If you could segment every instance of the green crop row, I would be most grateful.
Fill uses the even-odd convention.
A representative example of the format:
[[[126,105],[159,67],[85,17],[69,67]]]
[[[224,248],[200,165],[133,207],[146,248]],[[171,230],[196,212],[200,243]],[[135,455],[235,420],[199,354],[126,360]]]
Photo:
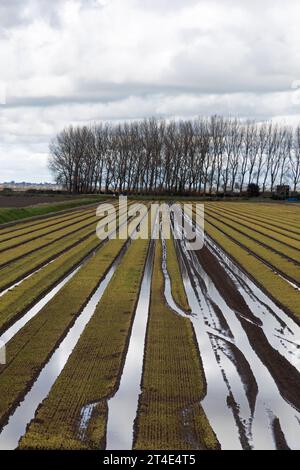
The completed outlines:
[[[171,283],[171,290],[174,300],[177,304],[179,306],[186,312],[190,311],[190,308],[184,288],[182,281],[182,278],[178,262],[173,238],[172,237],[166,240],[167,254],[167,268]]]
[[[61,341],[78,316],[97,287],[114,260],[126,243],[126,240],[116,238],[105,244],[63,287],[42,309],[39,313],[26,324],[6,345],[6,353],[7,361],[6,365],[0,366],[0,426],[9,413],[24,396],[27,388],[35,379],[41,369],[56,347]]]
[[[19,245],[27,243],[36,239],[44,235],[52,234],[65,227],[69,227],[73,224],[78,223],[87,219],[93,215],[95,215],[95,209],[90,210],[86,210],[81,212],[75,216],[63,218],[61,221],[53,223],[48,222],[45,226],[39,228],[21,235],[1,241],[0,242],[0,250],[3,251],[7,249],[11,249]]]
[[[94,236],[90,236],[85,240],[74,247],[43,268],[24,280],[21,284],[10,290],[0,298],[0,332],[4,331],[27,310],[54,285],[56,284],[87,256],[90,252],[100,247],[100,242],[98,238]]]
[[[177,315],[167,307],[164,297],[164,281],[161,266],[161,244],[157,243],[154,265],[154,275],[152,279],[151,301],[145,349],[144,370],[135,431],[134,449],[160,449],[164,450],[173,449],[178,450],[215,449],[219,447],[216,437],[208,421],[200,403],[206,392],[205,378],[195,341],[193,328],[189,319]],[[188,421],[188,425],[183,424]]]
[[[10,290],[0,298],[0,332],[4,331],[39,299],[44,295],[88,255],[88,254],[99,246],[100,242],[95,236],[91,236],[77,245],[40,270],[39,270],[31,276],[23,281],[20,285]]]
[[[263,217],[265,221],[276,224],[281,227],[284,226],[292,230],[294,230],[299,234],[300,229],[299,212],[295,207],[292,213],[287,213],[286,206],[282,206],[281,204],[273,204],[267,205],[251,203],[240,204],[236,204],[228,202],[222,204],[217,203],[218,206],[231,208],[233,207],[238,210],[246,214],[248,213],[251,215]]]
[[[41,219],[34,220],[30,219],[28,221],[12,225],[6,228],[0,228],[0,240],[3,241],[24,235],[48,226],[48,227],[59,223],[64,220],[68,219],[72,219],[77,217],[83,213],[94,210],[99,206],[97,205],[88,205],[87,207],[83,207],[75,208],[65,211],[59,215],[50,215],[46,216]]]
[[[56,381],[47,398],[39,408],[34,420],[30,424],[25,435],[21,441],[20,448],[69,449],[87,449],[104,447],[105,441],[107,414],[107,399],[116,391],[123,365],[129,336],[133,320],[146,258],[149,240],[137,240],[132,242],[103,295],[90,321],[86,327],[61,374]],[[84,439],[80,439],[78,431],[81,407],[92,402],[100,402],[94,410]]]
[[[250,237],[275,250],[276,250],[293,259],[300,262],[300,241],[291,240],[287,237],[283,235],[277,235],[271,230],[266,229],[262,230],[254,222],[247,222],[237,216],[232,216],[224,211],[208,208],[210,209],[206,209],[206,213],[225,223],[231,227],[236,229]]]
[[[300,225],[299,216],[300,212],[295,208],[292,213],[287,214],[286,207],[278,204],[271,207],[262,208],[260,205],[248,204],[248,206],[236,208],[234,209],[245,213],[249,213],[250,216],[262,218],[265,221],[278,227],[283,228],[299,235],[300,231]]]
[[[277,302],[294,315],[300,320],[300,313],[299,292],[283,279],[275,274],[271,269],[253,255],[240,246],[215,227],[207,223],[206,228],[207,234],[234,260],[270,295]]]
[[[56,232],[51,232],[51,230],[47,233],[39,238],[24,244],[0,253],[0,267],[5,265],[14,260],[18,258],[23,257],[33,252],[48,246],[60,240],[69,235],[84,229],[93,225],[97,226],[96,225],[98,219],[94,213],[86,219],[82,221],[71,224],[66,227],[62,228]]]
[[[4,289],[25,276],[42,266],[49,261],[54,259],[86,238],[92,237],[96,240],[98,240],[95,233],[96,224],[91,228],[90,226],[76,231],[50,245],[38,250],[34,251],[26,256],[26,258],[21,258],[11,262],[10,264],[2,268],[0,272],[0,290]]]
[[[259,211],[256,216],[251,216],[249,212],[241,211],[222,206],[218,206],[211,204],[206,204],[205,207],[211,209],[216,209],[221,212],[225,212],[227,214],[240,219],[240,220],[250,222],[254,222],[256,226],[265,229],[270,230],[274,237],[274,234],[278,234],[282,235],[288,239],[289,243],[295,240],[300,242],[300,233],[298,234],[292,231],[287,227],[285,227],[281,222],[280,226],[270,222],[266,222],[264,217],[259,215]]]
[[[252,252],[258,256],[264,261],[271,265],[279,272],[293,280],[297,283],[300,283],[300,273],[299,266],[292,263],[287,259],[274,252],[267,248],[261,245],[257,242],[242,234],[230,226],[211,217],[206,213],[205,224],[205,230],[208,230],[209,225],[212,225],[224,232],[224,234],[229,236],[241,244],[247,249]]]

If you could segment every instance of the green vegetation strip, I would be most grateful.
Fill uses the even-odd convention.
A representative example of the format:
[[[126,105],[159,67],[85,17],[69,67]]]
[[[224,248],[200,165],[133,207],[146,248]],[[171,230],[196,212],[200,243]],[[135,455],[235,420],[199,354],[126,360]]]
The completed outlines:
[[[286,211],[282,211],[280,206],[276,205],[276,210],[268,209],[264,209],[258,204],[252,203],[251,205],[250,202],[247,206],[237,207],[239,205],[231,205],[227,206],[227,203],[224,207],[228,207],[240,212],[244,214],[248,214],[253,217],[258,217],[264,221],[277,227],[280,227],[292,232],[293,233],[299,234],[300,232],[299,211],[297,211],[293,214],[287,214]]]
[[[98,197],[79,199],[68,202],[61,203],[57,204],[43,205],[33,207],[17,208],[0,208],[0,225],[8,222],[15,221],[31,217],[41,216],[80,206],[96,203],[99,201],[103,200],[103,195]]]
[[[91,226],[97,223],[98,219],[94,213],[86,219],[82,221],[77,222],[74,224],[69,224],[56,232],[49,231],[44,235],[34,240],[27,243],[5,251],[0,254],[0,267],[6,265],[12,261],[22,257],[22,258],[34,251],[41,249],[54,243],[60,240],[77,231],[79,231]]]
[[[9,249],[13,249],[20,245],[23,245],[30,242],[40,238],[46,235],[53,234],[63,229],[71,226],[77,224],[82,221],[89,220],[93,216],[95,216],[95,209],[90,210],[82,212],[76,216],[64,218],[63,220],[58,223],[53,224],[49,224],[44,227],[40,228],[36,230],[17,237],[0,242],[0,251],[8,250]]]
[[[205,228],[208,235],[234,260],[278,303],[284,308],[296,316],[300,321],[300,314],[299,291],[295,289],[289,284],[277,275],[267,266],[253,255],[244,249],[217,229],[208,223]]]
[[[51,245],[49,245],[40,250],[37,250],[31,253],[24,258],[20,258],[1,268],[0,273],[0,291],[8,287],[42,266],[48,262],[54,259],[88,237],[92,237],[96,240],[95,227],[89,227],[82,230],[78,231],[58,241]]]
[[[273,234],[279,234],[285,236],[289,241],[295,241],[300,242],[300,233],[294,232],[292,231],[281,223],[280,226],[269,222],[265,222],[265,219],[257,214],[256,216],[252,216],[247,212],[241,212],[232,208],[228,207],[205,204],[205,207],[211,209],[216,209],[220,212],[225,213],[239,219],[243,221],[251,222],[251,221],[255,223],[259,228],[270,230]]]
[[[236,230],[230,227],[226,224],[215,219],[209,216],[206,211],[205,218],[205,230],[208,230],[208,226],[213,226],[223,231],[225,235],[232,237],[236,241],[240,243],[243,247],[251,251],[267,263],[275,267],[273,268],[287,277],[291,280],[299,284],[300,282],[300,271],[299,266],[292,263],[287,259],[261,245],[257,242],[253,240],[242,234]]]
[[[138,296],[149,243],[149,240],[135,240],[129,247],[96,309],[94,314],[84,331],[70,357],[65,367],[52,388],[46,400],[43,402],[21,441],[20,448],[47,449],[87,449],[104,447],[105,443],[107,415],[107,400],[117,389],[123,365]],[[80,440],[78,431],[81,407],[92,402],[100,402],[94,410],[84,439]]]
[[[187,312],[190,311],[190,306],[189,306],[185,290],[183,285],[182,280],[181,274],[178,262],[173,238],[166,239],[167,255],[168,253],[167,260],[167,267],[168,273],[170,277],[171,283],[171,290],[173,298],[177,305]]]
[[[86,228],[78,230],[48,246],[38,250],[34,251],[26,256],[26,258],[21,258],[11,262],[9,265],[1,268],[0,273],[0,290],[3,290],[32,272],[60,255],[87,238],[92,237],[96,240],[98,240],[96,236],[96,222],[95,224]]]
[[[62,279],[92,251],[98,247],[100,242],[95,236],[91,236],[65,253],[49,264],[26,279],[18,286],[9,291],[0,298],[0,334],[4,331],[25,312],[33,305],[55,285]]]
[[[291,258],[300,262],[300,241],[292,240],[285,236],[276,234],[272,229],[266,229],[262,230],[258,225],[252,222],[247,222],[242,218],[236,215],[233,216],[226,211],[222,211],[212,208],[207,208],[206,211],[213,216],[217,217],[218,219],[227,223],[231,223],[231,226],[235,228],[263,244],[268,246],[273,249],[278,251]]]
[[[0,335],[15,321],[33,305],[76,266],[91,252],[100,247],[100,242],[97,237],[91,236],[65,253],[49,264],[26,279],[18,286],[10,290],[0,298]]]
[[[164,281],[161,269],[161,244],[157,243],[154,265],[154,274],[152,280],[150,314],[148,322],[142,385],[142,393],[140,397],[136,425],[134,448],[139,449],[175,450],[218,449],[218,443],[214,433],[200,404],[206,392],[205,378],[195,341],[193,328],[189,319],[178,316],[166,306],[164,295]],[[188,420],[189,426],[183,425]]]
[[[41,218],[33,219],[26,219],[26,222],[19,222],[0,229],[0,239],[1,241],[22,235],[37,230],[46,226],[50,226],[55,223],[59,223],[67,218],[73,218],[89,210],[95,210],[102,202],[99,201],[97,204],[89,204],[88,206],[80,207],[69,209],[64,211],[58,215],[52,214],[47,215]]]
[[[264,220],[269,222],[280,226],[284,226],[299,233],[300,229],[299,216],[299,212],[296,211],[296,209],[294,214],[288,214],[285,209],[286,206],[283,206],[278,204],[274,205],[264,206],[260,204],[254,203],[242,204],[226,203],[221,204],[217,204],[223,207],[234,207],[239,210],[254,216],[258,215],[264,218]]]
[[[91,206],[70,210],[63,213],[58,216],[47,216],[42,219],[35,222],[31,220],[25,224],[26,223],[20,223],[13,226],[14,228],[9,231],[0,228],[0,238],[1,244],[3,241],[12,240],[18,238],[24,235],[33,233],[44,228],[54,226],[64,221],[71,220],[78,217],[82,214],[90,212],[95,211],[99,204]]]
[[[41,369],[57,346],[62,340],[90,298],[114,260],[126,243],[126,240],[114,239],[104,245],[45,306],[42,310],[23,327],[6,345],[7,364],[0,367],[0,426],[4,422],[10,412],[23,397],[27,389],[33,382]]]

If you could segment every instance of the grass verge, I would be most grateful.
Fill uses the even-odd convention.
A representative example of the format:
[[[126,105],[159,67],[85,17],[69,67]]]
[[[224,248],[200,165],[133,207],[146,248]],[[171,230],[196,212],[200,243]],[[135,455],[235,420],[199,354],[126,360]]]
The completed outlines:
[[[4,224],[9,222],[16,221],[32,217],[47,215],[61,211],[85,205],[96,203],[106,197],[108,196],[98,196],[95,198],[87,198],[79,199],[68,202],[57,204],[44,205],[32,207],[18,208],[0,208],[0,224]]]

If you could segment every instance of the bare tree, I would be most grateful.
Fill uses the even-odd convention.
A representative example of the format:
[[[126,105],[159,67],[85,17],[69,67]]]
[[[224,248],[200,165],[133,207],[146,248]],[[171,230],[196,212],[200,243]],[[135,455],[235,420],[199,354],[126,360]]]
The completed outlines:
[[[196,120],[180,121],[166,121],[153,118],[135,122],[128,122],[116,125],[104,124],[95,124],[91,126],[70,126],[59,133],[50,143],[50,151],[49,166],[57,181],[72,193],[84,193],[104,191],[133,192],[165,192],[182,194],[195,192],[209,194],[229,191],[234,191],[238,186],[241,193],[246,180],[262,186],[264,192],[269,186],[272,192],[276,183],[291,182],[295,191],[300,180],[300,125],[294,134],[290,128],[270,123],[260,124],[215,116],[209,119],[200,117]]]
[[[300,180],[300,125],[297,126],[292,144],[292,149],[289,155],[289,159],[291,172],[291,176],[293,187],[293,191],[296,192],[298,184],[299,184]]]

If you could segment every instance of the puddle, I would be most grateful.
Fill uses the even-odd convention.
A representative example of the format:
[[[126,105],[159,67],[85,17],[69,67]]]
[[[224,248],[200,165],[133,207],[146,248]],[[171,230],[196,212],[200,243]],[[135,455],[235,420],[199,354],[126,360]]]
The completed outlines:
[[[88,427],[94,409],[98,404],[100,402],[96,402],[83,406],[80,413],[80,420],[78,432],[78,437],[83,441],[85,440]]]
[[[10,450],[16,448],[20,439],[25,433],[27,424],[33,419],[38,406],[48,395],[52,386],[64,367],[69,357],[77,343],[85,327],[91,318],[106,288],[126,250],[127,244],[126,246],[113,263],[107,274],[100,283],[99,286],[61,343],[42,370],[32,387],[23,400],[10,417],[8,423],[4,426],[0,435],[0,449],[5,449]]]
[[[269,370],[260,359],[249,339],[241,321],[242,315],[229,307],[216,286],[203,268],[195,252],[186,250],[186,239],[175,241],[181,267],[184,285],[192,314],[188,316],[193,324],[207,383],[207,393],[201,404],[223,449],[277,449],[280,438],[290,449],[300,449],[300,413],[280,393],[276,383]],[[149,308],[154,249],[154,241],[151,240],[125,363],[118,391],[108,402],[107,449],[132,449],[133,427],[136,415],[142,374],[145,339]],[[277,351],[299,371],[300,367],[300,327],[261,290],[211,239],[206,236],[206,246],[225,270],[259,324],[249,318],[242,318],[262,330],[271,348]],[[0,449],[14,449],[41,402],[48,394],[53,384],[65,365],[80,336],[91,317],[127,247],[129,242],[115,261],[89,302],[39,375],[31,389],[14,412],[0,434]],[[162,266],[165,282],[165,300],[176,315],[187,316],[185,312],[176,305],[171,292],[171,284],[166,265],[167,254],[166,243],[162,240],[163,251]],[[82,408],[79,435],[83,440],[93,410],[97,403],[91,403]],[[1,336],[0,341],[8,341],[15,333],[13,328],[19,329],[36,313],[30,311]],[[183,423],[188,432],[188,410],[183,410]],[[173,232],[178,230],[174,221]]]
[[[37,273],[42,269],[52,263],[53,263],[54,259],[48,262],[44,265],[38,268],[38,269],[27,275],[25,277],[11,285],[7,288],[1,291],[0,294],[0,298],[8,292],[14,288],[18,286],[24,281],[32,276],[32,275]]]
[[[141,392],[141,385],[144,355],[145,341],[150,301],[151,283],[153,267],[155,247],[155,240],[151,239],[148,253],[134,320],[127,353],[120,383],[118,390],[112,398],[108,400],[108,415],[106,445],[106,450],[115,450],[132,449],[134,420],[137,412],[139,395]],[[157,217],[154,224],[154,230],[157,230],[156,224]]]
[[[64,252],[61,252],[53,257],[50,261],[47,261],[31,272],[12,284],[0,291],[0,298],[4,295],[9,291],[23,283],[23,281],[24,281],[40,271],[41,270],[50,264],[57,260],[62,256],[66,254],[65,250]],[[81,242],[86,240],[87,238],[93,234],[93,232],[89,233],[86,237],[86,235],[70,246],[68,247],[68,251],[69,250],[80,244]],[[122,217],[125,215],[121,213],[118,217]],[[105,224],[104,222],[104,224],[100,226],[100,228],[104,226]],[[123,206],[121,206],[122,210]]]
[[[59,292],[62,288],[79,270],[84,263],[85,265],[86,259],[66,277],[49,292],[19,319],[0,336],[0,340],[5,344],[24,326],[28,323],[28,321],[38,314],[45,305]]]
[[[295,367],[300,373],[300,326],[268,297],[216,244],[211,239],[207,237],[207,247],[211,250],[227,273],[233,281],[252,312],[255,312],[255,316],[261,321],[261,326],[270,344]]]
[[[181,316],[186,316],[188,312],[186,312],[179,307],[174,300],[171,289],[171,283],[169,275],[167,268],[167,248],[165,240],[163,237],[162,231],[161,230],[162,254],[162,270],[164,277],[164,293],[165,299],[167,303],[171,310],[172,310],[176,313]]]
[[[39,404],[47,397],[55,381],[63,369],[68,359],[76,345],[85,327],[93,315],[96,307],[109,283],[116,269],[120,263],[131,242],[131,238],[128,238],[120,252],[113,262],[111,266],[87,304],[56,350],[55,350],[47,363],[43,368],[33,385],[22,401],[10,416],[8,422],[2,429],[0,436],[0,450],[12,450],[16,448],[21,437],[25,434],[27,426],[34,417]],[[126,224],[127,216],[125,213],[120,220],[119,228]],[[92,412],[91,405],[89,410],[82,415],[87,418]],[[133,235],[137,229],[136,227],[132,232]],[[111,230],[112,235],[116,230]]]
[[[207,395],[201,403],[223,449],[253,448],[258,449],[274,449],[276,445],[274,438],[273,425],[274,417],[278,418],[282,432],[289,447],[293,449],[300,449],[300,416],[297,410],[281,396],[277,386],[267,367],[263,364],[250,344],[248,337],[239,319],[239,315],[229,307],[201,265],[194,251],[186,251],[186,241],[175,242],[181,258],[184,285],[193,314],[191,318],[195,331],[207,381]],[[272,322],[277,321],[276,326],[281,326],[281,331],[289,331],[295,339],[299,339],[298,326],[279,309],[274,308],[276,316],[272,318],[270,311],[275,305],[257,289],[253,289],[257,301],[245,290],[244,294],[251,311],[264,322],[262,327],[269,339],[275,326]],[[232,341],[248,366],[257,384],[257,395],[251,407],[247,395],[247,384],[236,366],[230,341]],[[221,312],[229,328],[231,338],[221,337],[219,333],[222,328],[219,316]],[[228,266],[226,256],[219,250],[220,260],[223,266]],[[243,273],[243,281],[245,285],[253,287],[251,282]],[[282,324],[287,325],[282,330]]]
[[[84,257],[80,264],[72,268],[71,272],[65,277],[54,287],[35,304],[18,320],[10,327],[0,336],[0,340],[5,344],[24,326],[35,316],[39,313],[44,306],[56,295],[69,280],[73,278],[73,277],[86,262],[103,246],[103,242],[99,243],[98,247],[90,253]],[[33,273],[32,273],[8,289],[7,291],[18,285],[26,279],[30,277]],[[39,271],[54,261],[54,259],[42,267],[38,269],[35,273]],[[0,293],[0,299],[2,294],[7,292],[5,291],[2,293]],[[121,226],[125,223],[121,221]]]

